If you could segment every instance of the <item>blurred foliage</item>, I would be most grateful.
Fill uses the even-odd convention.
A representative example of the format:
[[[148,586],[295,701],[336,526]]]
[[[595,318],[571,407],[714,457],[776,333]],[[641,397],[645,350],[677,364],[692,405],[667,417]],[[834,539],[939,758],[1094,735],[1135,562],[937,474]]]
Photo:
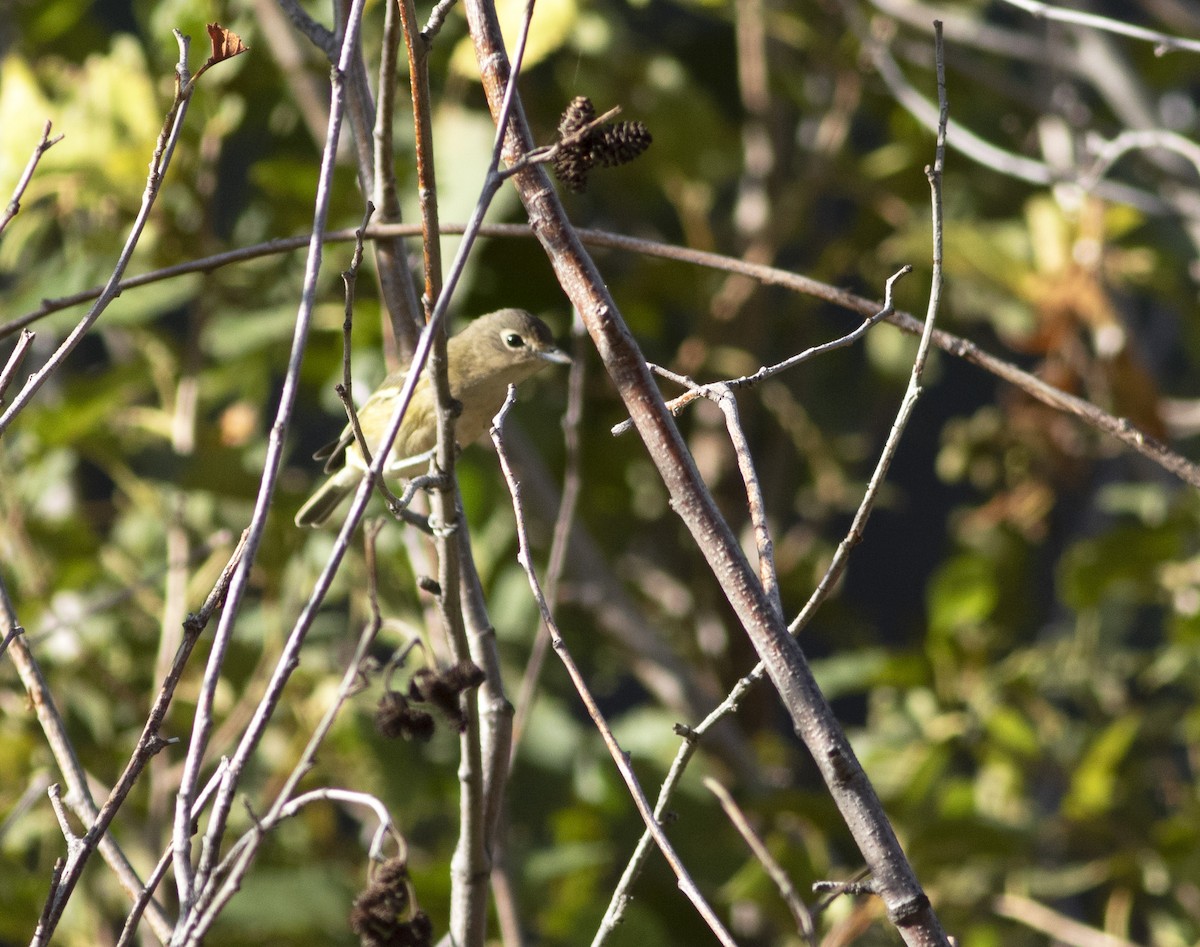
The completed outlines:
[[[1045,935],[999,910],[999,894],[1023,896],[1108,933],[1168,947],[1200,941],[1200,550],[1196,493],[1083,426],[942,355],[850,573],[803,642],[946,926],[964,947],[1045,943]],[[0,570],[84,763],[100,785],[111,786],[132,749],[182,614],[168,563],[184,564],[183,608],[199,607],[249,518],[290,347],[304,257],[290,252],[124,293],[6,434],[0,454]],[[592,175],[586,194],[564,196],[577,223],[764,261],[874,297],[902,263],[917,269],[899,288],[900,306],[923,314],[929,274],[931,133],[902,108],[870,62],[883,43],[921,95],[934,98],[930,10],[913,4],[564,0],[538,7],[520,91],[539,141],[550,142],[563,107],[577,94],[649,126],[655,143],[636,163]],[[1196,173],[1161,151],[1124,156],[1111,174],[1159,206],[1028,184],[952,149],[947,161],[945,326],[1197,455],[1183,412],[1200,395],[1194,221],[1184,214]],[[2,321],[105,279],[141,199],[147,163],[170,95],[177,28],[194,36],[193,68],[202,58],[204,27],[189,4],[16,0],[0,29],[0,193],[14,185],[48,117],[66,138],[47,153],[0,245]],[[635,438],[607,433],[625,415],[594,355],[586,356],[579,528],[598,558],[573,549],[560,596],[561,626],[652,796],[675,751],[672,722],[695,723],[755,659]],[[221,13],[252,52],[205,75],[132,273],[298,232],[310,224],[329,68],[316,51],[262,10],[242,5]],[[1034,20],[1003,4],[965,2],[948,11],[948,81],[954,121],[1009,152],[1052,162],[1052,142],[1067,140],[1081,169],[1088,137],[1155,125],[1195,137],[1195,56]],[[913,347],[885,325],[861,345],[837,351],[741,394],[739,404],[766,495],[787,614],[802,607],[848,524],[898,404]],[[673,801],[670,831],[698,883],[746,945],[800,943],[787,909],[699,780],[711,773],[729,784],[798,888],[855,873],[861,859],[773,696],[760,688],[745,704],[726,740],[705,747]],[[505,855],[522,921],[539,944],[589,941],[641,828],[627,793],[557,663],[549,663],[515,763]],[[333,543],[329,532],[297,533],[291,518],[319,475],[310,453],[340,428],[342,284],[350,247],[329,245],[281,487],[218,694],[214,753],[226,753]],[[685,265],[601,250],[597,262],[648,358],[703,381],[745,373],[841,334],[855,323],[830,305]],[[218,944],[350,944],[349,905],[367,875],[364,814],[316,804],[276,833],[211,939]],[[405,834],[416,895],[444,933],[457,814],[457,741],[442,728],[430,744],[388,743],[372,731],[376,681],[346,709],[304,787],[335,784],[380,794]],[[0,700],[0,945],[28,940],[63,842],[43,789],[58,773],[9,662],[1,661]],[[366,566],[358,550],[342,567],[254,768],[251,790],[270,800],[326,706],[366,614]],[[460,481],[513,698],[536,631],[537,614],[516,564],[512,510],[489,450],[464,453]],[[454,9],[430,52],[442,220],[461,220],[475,202],[491,135],[460,10]],[[453,308],[460,317],[512,304],[542,312],[566,338],[569,311],[534,241],[487,239],[478,246]],[[545,557],[563,462],[564,374],[547,372],[524,387],[512,420],[536,448],[520,451],[535,544]],[[446,655],[414,576],[433,573],[425,546],[392,525],[381,533],[382,658],[416,634]],[[705,944],[709,936],[655,856],[612,943]],[[182,745],[157,758],[114,826],[143,874],[168,841]],[[701,403],[679,418],[703,474],[749,549],[745,496],[719,412]],[[694,677],[702,707],[664,706],[614,627],[631,615],[639,634],[664,641]],[[57,942],[92,945],[118,933],[127,902],[97,860],[76,896]],[[384,374],[380,304],[363,274],[353,322],[355,390],[364,393]],[[818,922],[848,942],[896,943],[876,903],[842,898]],[[1096,3],[1093,8],[1185,35],[1200,36],[1200,17],[1177,4]],[[363,209],[348,151],[338,173],[330,225],[356,227]],[[167,721],[167,736],[186,736],[207,645],[203,641]],[[81,311],[42,318],[24,376],[47,357]],[[401,114],[396,134],[407,219],[415,219],[410,121]],[[368,5],[368,72],[374,76],[384,5]],[[520,207],[506,190],[491,218],[521,221]],[[1125,81],[1126,97],[1094,79],[1103,68]],[[983,25],[987,47],[966,39],[960,25]],[[917,12],[901,24],[881,9]]]

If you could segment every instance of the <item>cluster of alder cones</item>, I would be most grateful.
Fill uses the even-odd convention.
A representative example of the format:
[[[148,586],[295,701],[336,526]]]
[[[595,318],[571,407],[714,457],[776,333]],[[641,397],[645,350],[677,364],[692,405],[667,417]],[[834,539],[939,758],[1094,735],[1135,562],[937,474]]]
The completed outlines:
[[[631,161],[647,149],[652,141],[651,134],[641,121],[619,121],[588,127],[596,118],[595,106],[587,96],[578,96],[572,100],[559,121],[558,130],[560,138],[552,163],[556,178],[572,191],[581,192],[586,189],[588,175],[595,166],[614,167]]]

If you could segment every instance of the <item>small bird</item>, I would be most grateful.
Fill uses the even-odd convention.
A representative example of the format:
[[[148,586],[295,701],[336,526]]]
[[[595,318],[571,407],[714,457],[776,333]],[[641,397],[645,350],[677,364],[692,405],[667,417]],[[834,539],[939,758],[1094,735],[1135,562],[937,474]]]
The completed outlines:
[[[527,311],[510,307],[479,317],[447,341],[447,371],[451,396],[463,406],[454,426],[457,442],[467,445],[482,435],[505,401],[509,384],[518,384],[550,363],[570,364],[571,358],[556,346],[548,325]],[[426,372],[417,384],[383,471],[390,478],[408,478],[425,471],[437,441],[437,396]],[[299,510],[295,518],[297,526],[318,526],[325,522],[345,496],[356,488],[368,466],[348,424],[338,440],[314,454],[315,459],[328,459],[324,470],[332,475]],[[388,375],[357,413],[365,439],[373,452],[384,435],[406,377],[409,366],[403,366]],[[344,464],[335,470],[340,457]]]

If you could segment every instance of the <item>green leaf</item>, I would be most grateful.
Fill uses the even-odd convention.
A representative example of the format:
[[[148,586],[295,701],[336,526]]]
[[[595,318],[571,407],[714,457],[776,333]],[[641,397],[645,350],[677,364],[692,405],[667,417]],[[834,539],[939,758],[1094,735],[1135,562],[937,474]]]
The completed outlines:
[[[977,625],[991,616],[999,600],[999,594],[994,565],[984,557],[973,553],[963,553],[950,560],[938,570],[931,582],[928,593],[929,622],[930,632],[940,636],[947,636],[962,628]]]
[[[1079,543],[1070,549],[1064,556],[1059,569],[1058,586],[1064,601],[1077,610],[1097,607],[1108,597],[1124,602],[1147,603],[1159,600],[1161,593],[1158,575],[1163,563],[1178,558],[1182,552],[1180,534],[1173,528],[1148,529],[1142,526],[1121,526],[1098,538]]]
[[[1111,810],[1118,800],[1119,769],[1139,731],[1140,722],[1132,717],[1125,717],[1115,721],[1098,735],[1087,750],[1072,776],[1071,785],[1063,804],[1064,813],[1075,819],[1086,819],[1099,816]]]

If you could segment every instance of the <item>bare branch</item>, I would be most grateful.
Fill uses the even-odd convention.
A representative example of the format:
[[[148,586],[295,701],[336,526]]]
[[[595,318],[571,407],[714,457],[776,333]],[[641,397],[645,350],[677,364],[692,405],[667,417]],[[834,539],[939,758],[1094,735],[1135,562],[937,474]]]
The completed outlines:
[[[562,493],[555,519],[545,581],[547,600],[552,611],[557,603],[558,585],[566,565],[568,546],[582,485],[580,431],[583,414],[586,363],[584,358],[582,326],[576,318],[573,322],[574,346],[568,376],[567,408],[563,420],[566,454]],[[549,632],[544,624],[540,624],[529,655],[516,698],[516,711],[513,723],[513,760],[535,698],[539,679],[550,642]]]
[[[138,244],[160,190],[181,133],[195,85],[189,78],[187,60],[189,39],[175,30],[180,55],[176,68],[176,86],[175,97],[167,114],[150,162],[149,172],[140,207],[112,272],[96,302],[85,316],[71,331],[42,367],[30,376],[7,410],[0,414],[0,436],[19,412],[25,408],[53,372],[61,365],[120,292],[121,278]]]
[[[626,754],[620,747],[560,633],[533,566],[520,494],[520,487],[508,459],[501,434],[502,420],[515,399],[515,387],[510,386],[508,399],[493,423],[491,435],[499,456],[502,471],[509,488],[516,520],[518,543],[518,560],[525,572],[544,623],[550,634],[555,651],[564,665],[588,713],[599,732],[645,824],[676,876],[680,887],[720,941],[728,947],[736,947],[735,942],[706,901],[675,852],[643,792]]]
[[[375,540],[379,530],[379,525],[365,533],[371,619],[364,627],[337,690],[267,813],[256,820],[252,828],[239,839],[213,876],[220,880],[219,888],[201,901],[203,913],[195,923],[191,936],[198,942],[215,921],[223,908],[238,890],[267,834],[281,821],[294,815],[305,805],[316,800],[339,800],[367,806],[375,812],[379,821],[371,847],[371,857],[378,857],[386,838],[391,837],[403,845],[384,804],[369,794],[326,788],[294,796],[301,779],[311,771],[318,753],[345,703],[358,687],[363,673],[363,665],[382,624],[377,602],[375,556]]]
[[[4,395],[20,367],[34,340],[36,334],[28,330],[23,330],[0,374],[0,405],[4,400]]]
[[[444,24],[446,17],[453,8],[457,0],[438,0],[431,12],[428,20],[420,35],[426,43],[431,43]]]
[[[397,88],[400,63],[398,52],[402,34],[403,0],[390,1],[385,5],[374,132],[374,202],[380,208],[381,222],[392,223],[401,221],[401,209],[396,180],[396,162],[394,150],[394,123],[397,110]],[[391,337],[385,334],[385,351],[392,356],[391,367],[411,356],[421,326],[423,313],[409,265],[407,244],[401,236],[374,242],[378,273],[385,302],[391,319]]]
[[[939,349],[964,360],[1022,390],[1032,398],[1072,416],[1130,448],[1186,483],[1200,487],[1200,467],[1139,429],[1126,418],[1113,415],[1085,399],[1063,391],[1011,363],[989,353],[963,337],[939,329],[934,331],[933,342]],[[714,253],[675,246],[604,231],[577,229],[574,233],[585,243],[749,276],[764,283],[814,297],[867,317],[879,312],[880,303],[799,274]],[[223,265],[296,249],[312,238],[287,238],[183,264],[123,282],[118,291],[192,272],[204,272]],[[46,303],[41,309],[0,326],[0,339],[51,313],[96,297],[98,290],[91,290]],[[472,237],[481,236],[530,238],[534,235],[526,225],[443,225],[443,235],[471,232]],[[925,324],[903,310],[887,316],[885,320],[908,334],[921,335]],[[417,232],[413,224],[371,228],[366,236]],[[329,240],[353,241],[354,230],[341,230],[327,234]]]
[[[1088,12],[1072,10],[1033,0],[1004,0],[1004,2],[1023,10],[1036,18],[1073,24],[1149,42],[1155,44],[1155,54],[1160,56],[1170,52],[1180,50],[1200,53],[1200,41],[1178,37]]]
[[[48,119],[44,125],[41,138],[30,157],[14,189],[13,195],[0,218],[0,235],[9,223],[20,211],[20,202],[33,177],[40,160],[47,150],[65,137],[61,134],[51,139],[50,135],[52,124]],[[0,397],[3,393],[3,387],[0,385]]]
[[[821,693],[798,645],[787,633],[705,485],[654,384],[643,357],[593,263],[570,224],[560,201],[540,168],[534,166],[513,178],[536,235],[545,249],[563,289],[579,311],[667,489],[673,508],[687,527],[769,673],[797,730],[810,750],[879,886],[891,919],[904,939],[911,944],[947,944],[946,936],[903,853],[879,801]],[[511,161],[531,149],[532,140],[519,103],[514,101],[506,123],[502,108],[512,84],[495,10],[483,0],[466,0],[468,22],[489,103],[499,127],[508,128],[506,144]]]
[[[282,462],[285,436],[293,412],[301,362],[315,304],[323,250],[322,234],[328,212],[337,146],[341,129],[345,95],[343,79],[354,60],[363,0],[355,0],[352,6],[331,93],[330,123],[322,159],[314,211],[314,224],[286,376],[272,428],[253,515],[247,534],[245,554],[233,576],[197,701],[196,713],[176,806],[173,839],[175,871],[180,903],[180,943],[190,942],[196,920],[197,897],[210,884],[235,791],[250,752],[256,747],[291,669],[282,658],[270,686],[221,781],[197,866],[193,867],[191,838],[200,772],[213,725],[212,708],[223,665],[266,522]],[[305,635],[301,630],[288,641],[297,650]]]
[[[716,401],[725,418],[728,432],[747,494],[747,505],[754,532],[759,570],[759,580],[765,593],[770,599],[779,617],[783,618],[783,608],[779,590],[779,582],[772,539],[766,513],[766,506],[748,442],[741,424],[737,408],[737,402],[730,387],[719,388]]]
[[[762,367],[752,374],[733,379],[701,385],[656,365],[650,365],[653,371],[690,389],[686,393],[668,402],[667,407],[675,415],[698,398],[709,398],[719,403],[721,389],[732,390],[756,385],[761,381],[804,363],[815,357],[852,344],[864,336],[868,330],[880,321],[892,319],[896,312],[893,300],[894,285],[901,278],[912,272],[912,266],[906,265],[886,281],[883,306],[851,332],[831,341],[814,346],[773,365]],[[632,429],[633,425],[630,419],[612,426],[611,432],[614,436],[623,434]]]
[[[817,941],[812,916],[787,874],[771,853],[762,839],[750,824],[744,813],[726,788],[716,780],[706,776],[703,783],[717,798],[730,820],[776,886],[792,914],[800,934],[811,947],[815,947]]]

